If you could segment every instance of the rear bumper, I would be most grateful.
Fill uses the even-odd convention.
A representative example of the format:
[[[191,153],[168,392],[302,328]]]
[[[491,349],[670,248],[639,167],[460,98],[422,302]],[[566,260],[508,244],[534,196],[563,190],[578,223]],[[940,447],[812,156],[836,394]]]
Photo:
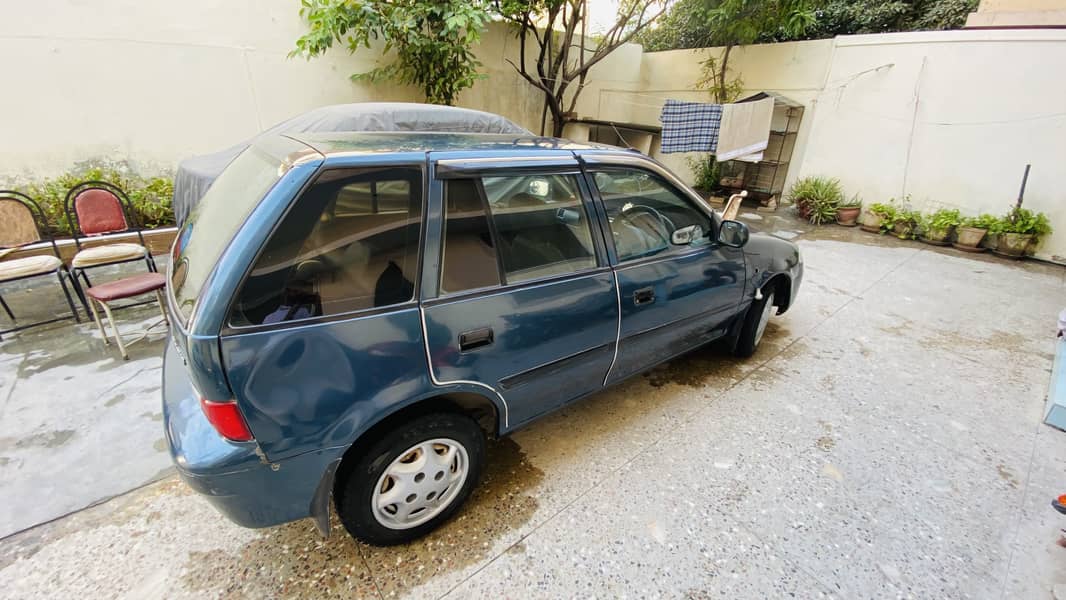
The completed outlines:
[[[322,510],[328,510],[328,495],[324,497],[327,503],[316,503],[316,491],[324,480],[327,486],[331,484],[331,459],[323,452],[311,452],[280,462],[222,474],[196,474],[180,467],[178,471],[184,481],[193,489],[204,496],[220,512],[236,524],[251,528],[268,527],[307,517],[322,518]]]
[[[343,453],[346,448],[340,447],[309,452],[280,461],[268,462],[260,457],[255,442],[243,443],[229,442],[218,435],[201,410],[198,397],[189,380],[184,362],[172,342],[168,341],[163,368],[163,419],[166,437],[172,458],[182,479],[232,521],[246,527],[267,527],[311,516],[321,517],[322,507],[328,505],[317,492],[321,485],[331,486],[332,472],[331,466]]]

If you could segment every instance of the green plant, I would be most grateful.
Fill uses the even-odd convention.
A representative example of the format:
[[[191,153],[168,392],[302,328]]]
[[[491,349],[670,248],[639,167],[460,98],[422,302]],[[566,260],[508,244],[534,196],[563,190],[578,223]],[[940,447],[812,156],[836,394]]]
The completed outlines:
[[[831,222],[835,220],[838,207],[835,203],[823,201],[812,202],[808,220],[811,224],[818,225]]]
[[[560,138],[566,123],[575,117],[578,99],[586,86],[589,70],[619,48],[653,25],[667,10],[669,3],[665,0],[625,0],[614,4],[614,21],[596,33],[590,30],[595,13],[590,12],[591,0],[492,0],[486,2],[502,20],[510,24],[517,33],[519,54],[517,62],[506,59],[518,74],[542,94],[546,111],[552,115],[552,135]]]
[[[1038,239],[1049,234],[1053,231],[1048,218],[1044,213],[1035,213],[1031,210],[1016,206],[999,220],[997,233],[1031,234]]]
[[[896,209],[892,204],[880,203],[872,203],[868,210],[875,215],[880,217],[884,220],[891,220],[895,216]]]
[[[76,167],[68,172],[53,178],[37,180],[18,187],[25,193],[38,202],[44,214],[45,225],[49,234],[60,237],[73,235],[64,208],[66,194],[75,184],[89,180],[102,180],[116,184],[125,191],[130,201],[133,220],[142,227],[151,228],[173,225],[175,221],[172,205],[173,197],[173,184],[171,178],[161,176],[145,177],[133,174],[127,165],[87,163]]]
[[[967,15],[977,9],[978,0],[924,0],[920,2],[900,0],[820,0],[812,3],[814,22],[798,35],[784,28],[776,27],[759,28],[757,43],[761,43],[830,38],[839,35],[942,29],[957,29],[964,25]],[[639,40],[648,51],[656,51],[689,48],[705,48],[725,45],[727,40],[715,27],[708,27],[701,8],[714,0],[677,0],[657,27],[642,34]],[[747,0],[754,4],[758,0]]]
[[[308,21],[310,31],[296,40],[296,47],[288,56],[303,56],[309,59],[323,54],[336,43],[345,45],[351,54],[361,47],[370,48],[373,41],[382,40],[385,52],[394,51],[395,60],[366,72],[350,75],[353,80],[375,82],[387,80],[418,86],[429,103],[452,105],[460,91],[472,86],[481,76],[477,71],[481,65],[471,50],[480,41],[481,33],[491,19],[490,6],[485,2],[468,2],[461,0],[367,0],[356,2],[345,0],[301,0],[300,15]]]
[[[731,73],[725,70],[720,59],[710,55],[701,65],[701,77],[696,83],[696,88],[709,92],[712,99],[717,103],[730,103],[740,98],[744,91],[744,83],[739,74],[732,74],[732,79],[722,80],[730,77]],[[728,54],[723,58],[728,60]]]
[[[689,157],[685,160],[693,173],[694,177],[694,187],[700,190],[707,192],[715,189],[719,186],[721,164],[717,162],[713,155],[701,156],[697,157]]]
[[[909,209],[905,206],[895,209],[891,223],[891,227],[900,239],[913,239],[917,237],[918,226],[922,214],[918,211]]]
[[[701,7],[704,12],[704,26],[713,31],[723,49],[720,59],[709,59],[704,65],[704,69],[715,73],[711,79],[719,87],[713,94],[723,103],[730,93],[729,60],[733,47],[754,44],[767,32],[778,31],[785,35],[796,37],[803,35],[815,21],[815,10],[807,0],[704,0]]]
[[[851,197],[843,200],[838,204],[839,208],[862,208],[862,202],[861,198],[857,192]]]
[[[923,232],[939,234],[946,232],[960,223],[961,219],[960,211],[957,209],[939,209],[933,213],[926,215],[922,215],[919,220],[919,224]]]
[[[896,233],[902,238],[915,237],[917,226],[921,217],[920,212],[910,209],[910,197],[909,195],[900,200],[893,198],[887,203],[876,203],[869,205],[868,211],[881,218],[880,233],[888,233],[900,226],[902,232]]]
[[[961,219],[959,226],[964,227],[968,227],[980,229],[984,229],[992,233],[998,233],[1002,227],[1002,223],[1000,218],[994,215],[985,213],[975,217],[968,217]]]
[[[811,223],[817,225],[834,220],[836,210],[844,199],[839,180],[834,178],[812,176],[802,178],[796,181],[791,188],[788,195],[789,199],[798,206],[804,207],[810,210],[808,218]]]
[[[886,233],[892,230],[898,209],[893,203],[874,203],[869,206],[868,211],[880,219],[879,229],[882,234]]]

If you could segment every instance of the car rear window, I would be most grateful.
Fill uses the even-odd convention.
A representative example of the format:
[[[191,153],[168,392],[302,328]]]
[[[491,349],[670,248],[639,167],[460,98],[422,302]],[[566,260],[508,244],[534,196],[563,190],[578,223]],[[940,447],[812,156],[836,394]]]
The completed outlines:
[[[256,146],[251,146],[239,155],[212,184],[182,228],[173,248],[172,261],[171,286],[176,308],[185,321],[189,319],[201,290],[234,234],[259,202],[277,182],[283,173],[280,160]]]
[[[297,198],[266,244],[237,296],[229,322],[234,327],[271,324],[387,307],[413,300],[417,269],[422,207],[422,171],[420,166],[393,166],[350,169],[329,169],[320,174],[312,185]]]

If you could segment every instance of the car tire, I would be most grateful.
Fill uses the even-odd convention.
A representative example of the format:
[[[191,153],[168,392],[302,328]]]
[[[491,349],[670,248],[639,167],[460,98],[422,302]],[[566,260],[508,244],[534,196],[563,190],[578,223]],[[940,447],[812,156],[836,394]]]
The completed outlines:
[[[385,433],[355,458],[355,462],[341,471],[335,489],[335,503],[341,522],[353,537],[371,545],[386,546],[408,542],[429,533],[448,519],[460,508],[476,485],[485,461],[485,436],[478,424],[467,416],[456,413],[435,413],[416,418]]]
[[[753,301],[746,314],[734,347],[733,354],[738,357],[745,358],[752,356],[760,343],[767,323],[774,310],[774,294],[771,292],[764,295],[762,299]]]

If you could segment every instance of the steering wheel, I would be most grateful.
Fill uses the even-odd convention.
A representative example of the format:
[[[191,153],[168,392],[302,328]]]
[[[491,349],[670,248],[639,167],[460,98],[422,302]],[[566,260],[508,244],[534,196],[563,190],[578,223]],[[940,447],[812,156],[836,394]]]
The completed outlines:
[[[668,244],[670,243],[672,233],[677,229],[675,225],[671,220],[656,209],[647,205],[633,204],[627,204],[622,207],[619,216],[627,221],[634,226],[643,229],[648,229],[639,224],[637,219],[643,214],[645,218],[640,220],[648,222],[652,227],[652,231]],[[652,219],[647,219],[648,215]]]

